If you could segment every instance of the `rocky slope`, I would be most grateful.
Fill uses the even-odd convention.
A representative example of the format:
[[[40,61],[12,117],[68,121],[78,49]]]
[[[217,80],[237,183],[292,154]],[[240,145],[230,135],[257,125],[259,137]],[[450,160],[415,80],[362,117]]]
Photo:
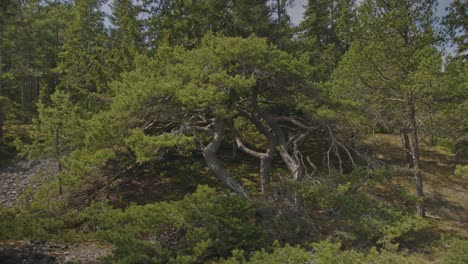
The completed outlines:
[[[58,166],[56,162],[50,159],[45,159],[37,161],[18,161],[12,165],[0,168],[0,206],[11,207],[17,199],[29,186],[36,187],[42,182],[58,173]]]

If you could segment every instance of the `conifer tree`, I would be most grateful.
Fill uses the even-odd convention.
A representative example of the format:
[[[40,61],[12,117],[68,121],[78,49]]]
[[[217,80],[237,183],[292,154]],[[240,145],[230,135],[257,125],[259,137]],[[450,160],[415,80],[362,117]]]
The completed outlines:
[[[65,36],[65,42],[60,53],[60,61],[56,70],[61,74],[61,89],[69,92],[72,97],[72,101],[82,104],[88,110],[93,111],[100,108],[105,102],[103,98],[108,91],[108,83],[112,74],[113,67],[108,67],[110,55],[109,47],[109,43],[104,25],[104,15],[101,10],[102,0],[76,0],[72,8],[73,17]]]
[[[306,53],[310,56],[310,62],[314,68],[314,79],[317,81],[327,81],[344,53],[348,48],[350,37],[350,33],[354,18],[355,0],[337,0],[333,1],[319,0],[309,0],[304,15],[304,19],[298,27],[299,33],[299,52]]]
[[[418,198],[417,207],[417,214],[425,216],[422,169],[419,147],[420,143],[418,118],[424,115],[424,107],[439,79],[441,67],[441,55],[434,47],[436,40],[432,27],[434,20],[435,1],[407,1],[367,0],[359,8],[358,26],[355,28],[358,34],[344,58],[335,76],[337,83],[335,91],[341,98],[345,97],[350,98],[360,103],[363,107],[383,112],[382,116],[399,122],[408,128],[409,134],[415,184]]]
[[[115,0],[112,7],[113,13],[111,19],[114,28],[112,29],[111,33],[113,42],[112,45],[112,51],[114,63],[118,69],[114,69],[114,77],[125,71],[131,71],[134,67],[134,60],[137,55],[143,53],[145,47],[143,39],[143,26],[142,21],[138,19],[140,12],[140,6],[134,4],[132,0]]]
[[[113,84],[115,96],[113,100],[111,112],[104,112],[99,115],[119,117],[113,126],[116,130],[107,133],[111,138],[93,137],[101,140],[90,144],[104,145],[103,141],[121,138],[141,162],[150,160],[163,154],[169,149],[184,153],[199,149],[203,154],[207,165],[218,178],[235,192],[243,196],[250,196],[238,181],[234,179],[224,167],[217,153],[225,137],[231,135],[225,131],[239,129],[233,125],[241,115],[268,139],[266,152],[253,149],[246,144],[240,133],[235,138],[241,149],[259,159],[263,190],[272,171],[273,156],[277,146],[281,149],[281,156],[287,161],[288,167],[295,180],[302,180],[301,165],[292,151],[297,149],[304,138],[307,130],[307,126],[297,127],[298,121],[286,117],[289,113],[281,109],[294,109],[293,105],[311,89],[307,85],[307,64],[267,44],[265,40],[252,37],[246,39],[206,36],[201,47],[192,50],[164,47],[160,48],[154,60],[140,58],[135,71],[125,74],[122,81]],[[289,123],[295,133],[300,133],[294,137],[286,138],[280,127],[282,123]],[[270,109],[269,105],[264,105],[263,101],[271,101],[284,107]],[[92,125],[97,129],[103,125]],[[267,123],[262,122],[265,118],[269,119]]]
[[[172,0],[166,1],[152,1],[144,2],[143,7],[145,11],[152,15],[145,21],[146,27],[147,41],[149,41],[152,49],[156,50],[158,46],[164,43],[172,45],[182,45],[188,48],[194,48],[201,44],[202,37],[209,32],[220,33],[226,36],[240,36],[247,37],[253,34],[265,37],[271,37],[272,42],[277,34],[272,34],[273,24],[270,20],[272,14],[272,10],[266,0],[256,0],[252,1],[240,0],[219,1],[197,0],[196,1],[188,0],[178,1]]]
[[[80,134],[80,113],[79,108],[70,101],[70,96],[63,91],[57,90],[50,96],[51,104],[46,106],[41,100],[38,104],[38,116],[33,122],[33,133],[31,137],[33,140],[32,144],[26,145],[18,142],[18,146],[22,153],[33,159],[48,157],[52,158],[57,162],[59,173],[63,172],[63,166],[64,158],[74,150],[79,142],[82,138]],[[60,194],[62,194],[62,184],[60,184]]]

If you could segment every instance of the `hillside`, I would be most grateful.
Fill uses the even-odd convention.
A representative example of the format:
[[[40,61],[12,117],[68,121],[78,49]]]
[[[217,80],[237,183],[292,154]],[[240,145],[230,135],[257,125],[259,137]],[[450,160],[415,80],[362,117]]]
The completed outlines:
[[[423,229],[400,241],[399,251],[408,249],[413,255],[418,253],[421,261],[440,263],[440,249],[430,249],[449,238],[468,239],[467,221],[468,217],[468,182],[454,175],[454,156],[444,149],[423,145],[422,149],[427,213],[427,224]],[[129,170],[127,175],[114,179],[108,199],[114,206],[125,208],[134,203],[141,205],[180,200],[185,196],[193,193],[199,184],[206,184],[223,192],[227,191],[218,180],[205,171],[200,160],[179,160],[177,167],[163,164],[147,165]],[[86,230],[86,222],[79,222],[71,227],[66,222],[63,230],[54,230],[55,234],[46,238],[47,242],[21,241],[8,240],[1,243],[4,250],[1,256],[7,263],[14,263],[22,258],[32,263],[39,260],[43,263],[64,263],[68,261],[87,263],[93,263],[100,257],[110,254],[113,247],[105,241],[95,240],[94,235]],[[414,180],[402,152],[401,139],[397,136],[385,134],[377,134],[364,141],[361,147],[371,151],[382,165],[390,168],[393,174],[386,180],[377,185],[367,184],[359,188],[378,200],[392,200],[400,188],[412,193]],[[12,188],[20,196],[25,187],[37,186],[37,176],[46,173],[54,173],[55,165],[49,161],[45,160],[41,162],[19,162],[15,170],[13,165],[2,170],[2,194],[7,189],[12,196]],[[323,238],[335,237],[335,223],[337,215],[331,215],[325,210],[314,210],[305,218],[295,224],[303,225],[310,222],[314,227],[314,231],[306,231]],[[242,168],[238,167],[239,163],[233,162],[226,150],[225,165],[231,169],[247,174],[256,172],[255,163]],[[107,200],[107,191],[103,188],[93,195],[95,201]],[[257,212],[261,212],[271,216],[275,209],[268,209],[270,205],[264,204],[257,208]],[[407,201],[399,199],[396,205],[411,210],[414,205]],[[299,242],[296,237],[277,233],[277,238]],[[70,228],[81,234],[78,238],[67,238]],[[345,245],[348,250],[363,242],[356,241]],[[249,179],[254,187],[259,181],[253,175]],[[13,206],[14,195],[3,206]],[[23,203],[21,197],[15,204]],[[24,255],[19,258],[19,251]],[[284,228],[279,225],[274,228]]]

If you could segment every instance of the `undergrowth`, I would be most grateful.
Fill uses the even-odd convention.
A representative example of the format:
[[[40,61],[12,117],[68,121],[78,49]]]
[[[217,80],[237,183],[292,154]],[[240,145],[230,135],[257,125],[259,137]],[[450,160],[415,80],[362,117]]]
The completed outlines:
[[[186,195],[182,200],[141,205],[131,204],[123,209],[114,207],[107,202],[95,202],[83,210],[64,209],[62,200],[47,205],[40,203],[49,199],[46,189],[36,193],[28,208],[0,208],[0,240],[26,239],[69,242],[73,241],[94,240],[113,245],[113,254],[100,260],[105,263],[272,263],[425,263],[432,261],[439,263],[467,263],[468,242],[460,239],[434,240],[431,247],[422,249],[413,243],[428,225],[425,220],[411,213],[411,208],[403,207],[404,202],[413,199],[412,195],[400,190],[393,191],[391,200],[379,194],[377,190],[388,188],[392,172],[382,170],[367,174],[361,171],[342,176],[333,176],[296,186],[304,202],[305,214],[297,215],[289,208],[283,208],[281,203],[252,202],[231,194],[222,193],[201,184],[194,193]],[[48,186],[55,191],[56,186],[52,184]]]

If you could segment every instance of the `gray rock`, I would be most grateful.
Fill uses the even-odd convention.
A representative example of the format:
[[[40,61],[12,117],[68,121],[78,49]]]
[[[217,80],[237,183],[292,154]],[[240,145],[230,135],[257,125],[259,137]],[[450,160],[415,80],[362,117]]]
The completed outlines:
[[[18,197],[23,193],[25,189],[31,186],[35,189],[44,181],[44,177],[40,177],[40,175],[56,175],[58,172],[57,162],[51,159],[43,159],[38,161],[28,161],[22,160],[11,166],[0,168],[0,206],[10,207],[14,205]],[[40,179],[38,184],[37,181],[31,182],[31,179],[36,176]]]

